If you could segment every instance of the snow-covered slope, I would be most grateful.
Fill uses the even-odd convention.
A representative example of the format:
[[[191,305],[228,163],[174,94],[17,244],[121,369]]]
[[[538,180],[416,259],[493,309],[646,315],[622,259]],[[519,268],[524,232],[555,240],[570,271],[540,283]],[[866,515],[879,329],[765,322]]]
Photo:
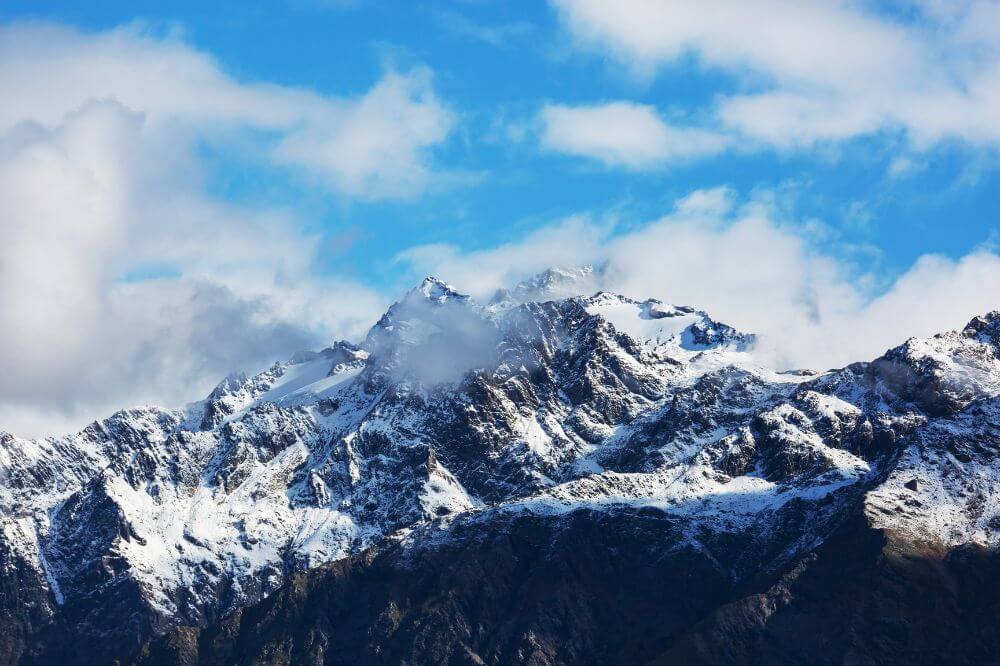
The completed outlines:
[[[520,513],[558,515],[582,508],[651,507],[682,519],[692,544],[738,534],[747,540],[740,565],[748,571],[774,567],[821,542],[842,504],[860,500],[872,524],[950,544],[975,543],[993,549],[1000,543],[1000,474],[995,463],[1000,432],[1000,313],[975,318],[963,331],[907,342],[874,361],[823,374],[781,371],[756,365],[753,335],[737,331],[696,309],[606,293],[552,298],[589,281],[593,271],[549,271],[482,304],[430,277],[390,308],[359,345],[341,341],[318,353],[301,353],[252,377],[230,375],[204,400],[178,410],[147,407],[124,410],[67,438],[32,440],[0,435],[0,531],[8,548],[49,593],[53,610],[95,608],[87,621],[100,632],[99,609],[127,600],[138,634],[158,632],[171,625],[204,623],[235,607],[255,603],[285,583],[291,573],[352,555],[387,538],[421,539],[458,521],[484,521]]]

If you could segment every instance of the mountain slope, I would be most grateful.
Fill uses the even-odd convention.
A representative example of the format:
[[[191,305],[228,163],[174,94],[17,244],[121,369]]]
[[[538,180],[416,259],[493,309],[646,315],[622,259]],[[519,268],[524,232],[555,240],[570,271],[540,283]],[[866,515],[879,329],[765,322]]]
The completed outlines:
[[[757,365],[753,338],[690,308],[603,294],[545,300],[591,272],[551,271],[481,304],[430,277],[390,308],[360,344],[341,342],[321,352],[300,354],[253,377],[231,375],[204,400],[177,411],[148,407],[126,410],[64,439],[24,440],[5,434],[0,442],[0,659],[7,661],[208,660],[434,662],[624,663],[657,658],[717,662],[767,653],[761,641],[782,644],[779,619],[820,616],[801,600],[802,572],[836,570],[845,556],[833,544],[857,541],[871,562],[867,576],[893,576],[880,553],[901,549],[933,562],[974,551],[959,573],[924,576],[930,586],[987,574],[1000,537],[1000,490],[995,462],[1000,432],[1000,313],[974,319],[963,331],[908,341],[873,361],[826,373],[780,372]],[[706,640],[738,634],[744,653],[707,650]],[[995,644],[986,633],[975,640],[970,656]],[[970,601],[933,592],[962,611]],[[789,661],[816,656],[781,647]]]

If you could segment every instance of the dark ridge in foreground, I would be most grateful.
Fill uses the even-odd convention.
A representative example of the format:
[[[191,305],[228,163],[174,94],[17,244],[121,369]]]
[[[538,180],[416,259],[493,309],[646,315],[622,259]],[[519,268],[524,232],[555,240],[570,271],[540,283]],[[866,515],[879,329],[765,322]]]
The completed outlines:
[[[1000,556],[980,548],[939,549],[869,527],[856,515],[840,524],[828,541],[776,575],[733,587],[726,564],[683,542],[681,526],[659,511],[648,510],[613,512],[577,512],[558,518],[520,516],[485,535],[473,530],[448,543],[412,554],[397,546],[295,576],[289,585],[259,605],[240,610],[209,628],[179,627],[146,648],[138,662],[145,664],[563,664],[877,664],[995,664],[1000,648]]]

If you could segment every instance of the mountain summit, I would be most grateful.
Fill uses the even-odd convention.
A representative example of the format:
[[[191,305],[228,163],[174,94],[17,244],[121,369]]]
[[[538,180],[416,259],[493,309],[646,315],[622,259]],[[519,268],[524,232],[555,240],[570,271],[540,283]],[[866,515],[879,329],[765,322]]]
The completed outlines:
[[[594,270],[548,271],[482,304],[430,277],[387,310],[361,343],[340,342],[320,352],[303,352],[254,376],[230,375],[203,400],[181,409],[138,408],[121,411],[68,437],[27,440],[0,434],[0,663],[646,663],[981,661],[1000,652],[996,618],[1000,564],[1000,313],[974,318],[964,330],[906,342],[874,360],[823,373],[781,372],[758,365],[753,338],[696,309],[601,292],[588,296],[560,296],[565,284],[587,284]]]

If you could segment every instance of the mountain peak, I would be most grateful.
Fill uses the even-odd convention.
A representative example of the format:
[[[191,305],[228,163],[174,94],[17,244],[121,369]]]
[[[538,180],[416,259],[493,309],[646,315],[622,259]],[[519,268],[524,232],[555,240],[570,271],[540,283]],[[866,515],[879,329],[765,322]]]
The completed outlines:
[[[407,298],[414,297],[421,297],[431,302],[442,303],[450,299],[465,300],[469,299],[468,295],[460,293],[451,285],[433,276],[428,276],[416,287],[408,293]]]

